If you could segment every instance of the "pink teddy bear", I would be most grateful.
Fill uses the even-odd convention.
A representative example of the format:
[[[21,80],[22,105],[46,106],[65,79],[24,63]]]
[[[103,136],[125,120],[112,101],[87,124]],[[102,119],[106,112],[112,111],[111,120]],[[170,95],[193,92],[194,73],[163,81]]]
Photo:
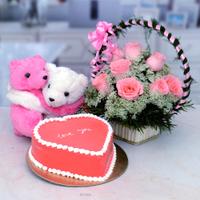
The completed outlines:
[[[38,110],[31,109],[31,107],[35,107],[37,103],[39,105],[40,103],[38,99],[34,94],[38,94],[38,95],[42,94],[42,89],[45,85],[47,81],[48,75],[47,77],[47,72],[45,68],[46,63],[45,60],[38,55],[27,58],[20,60],[13,60],[10,64],[10,86],[14,92],[11,94],[14,96],[15,100],[14,99],[15,104],[11,104],[10,112],[11,114],[11,120],[13,125],[14,131],[16,135],[23,135],[29,137],[32,135],[32,131],[35,126],[43,117],[43,108],[38,106]],[[35,105],[31,105],[27,108],[23,106],[23,101],[25,104],[30,102],[34,102]],[[17,91],[22,91],[25,93],[17,93]],[[8,97],[9,99],[9,94]]]

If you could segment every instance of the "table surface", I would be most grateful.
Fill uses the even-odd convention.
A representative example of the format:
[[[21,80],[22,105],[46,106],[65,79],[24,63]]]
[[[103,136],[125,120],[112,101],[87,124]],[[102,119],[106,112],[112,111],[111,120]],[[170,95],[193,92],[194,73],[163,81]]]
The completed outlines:
[[[15,59],[19,59],[27,57],[36,55],[37,54],[41,55],[43,58],[47,60],[47,62],[51,62],[55,61],[58,57],[64,50],[66,48],[66,44],[60,43],[36,43],[32,42],[28,43],[23,43],[7,42],[9,43],[2,42],[4,43],[0,43],[0,78],[1,82],[0,87],[0,105],[3,106],[8,105],[8,101],[5,97],[7,92],[8,79],[9,75],[9,64],[11,60]]]
[[[8,107],[0,107],[0,156],[1,160],[0,167],[0,199],[9,200],[41,200],[45,199],[52,200],[64,200],[68,199],[73,200],[119,200],[123,199],[128,200],[200,200],[200,194],[200,122],[200,105],[186,113],[183,113],[176,117],[175,122],[177,125],[174,129],[171,134],[167,133],[163,133],[156,139],[140,145],[131,145],[120,141],[116,141],[125,151],[129,159],[129,165],[125,174],[112,182],[97,186],[92,187],[78,188],[60,186],[49,183],[39,178],[30,171],[26,163],[25,158],[28,149],[30,145],[30,139],[15,136],[12,131],[12,127],[10,123]]]

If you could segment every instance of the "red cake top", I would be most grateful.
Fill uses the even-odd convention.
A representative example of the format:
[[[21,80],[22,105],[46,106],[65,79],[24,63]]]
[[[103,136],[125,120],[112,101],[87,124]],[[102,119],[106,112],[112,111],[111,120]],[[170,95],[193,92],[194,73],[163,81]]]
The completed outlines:
[[[88,154],[101,154],[105,152],[109,143],[111,139],[112,133],[112,129],[110,125],[105,120],[94,115],[88,114],[80,114],[76,115],[72,115],[61,118],[54,118],[46,119],[42,121],[35,127],[34,132],[34,136],[41,144],[55,148],[66,150],[83,153]]]

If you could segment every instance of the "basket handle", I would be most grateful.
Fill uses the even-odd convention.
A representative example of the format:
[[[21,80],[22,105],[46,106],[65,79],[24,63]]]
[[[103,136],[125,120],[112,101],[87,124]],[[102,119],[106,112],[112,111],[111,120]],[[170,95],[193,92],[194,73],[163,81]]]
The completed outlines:
[[[181,99],[178,101],[174,110],[177,111],[186,103],[186,99],[189,97],[190,93],[190,88],[192,80],[192,78],[190,74],[190,68],[187,57],[186,57],[178,39],[173,36],[172,33],[168,32],[164,26],[160,25],[157,21],[153,20],[149,20],[149,21],[141,19],[131,19],[125,22],[124,21],[120,22],[117,26],[113,24],[113,31],[116,36],[119,36],[121,32],[125,29],[132,27],[133,25],[137,25],[141,26],[145,28],[151,29],[155,31],[159,34],[166,38],[169,42],[175,49],[177,53],[178,57],[178,58],[182,63],[183,67],[184,79],[183,84],[184,82],[183,89],[184,93]],[[96,74],[101,70],[103,64],[104,66],[104,61],[99,61],[99,59],[95,59],[97,60],[92,66],[92,70],[91,77],[95,79]],[[96,58],[100,58],[102,55],[104,49],[105,51],[106,46],[102,46],[100,50],[96,52]]]

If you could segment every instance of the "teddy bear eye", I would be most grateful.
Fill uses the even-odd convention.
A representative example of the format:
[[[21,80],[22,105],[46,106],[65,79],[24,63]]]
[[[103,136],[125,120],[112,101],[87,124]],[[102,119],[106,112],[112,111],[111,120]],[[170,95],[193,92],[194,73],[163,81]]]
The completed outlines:
[[[50,88],[50,84],[48,84],[48,88]]]
[[[27,78],[29,78],[31,74],[30,73],[26,73],[25,76]]]
[[[69,92],[64,92],[65,97],[69,96]]]

